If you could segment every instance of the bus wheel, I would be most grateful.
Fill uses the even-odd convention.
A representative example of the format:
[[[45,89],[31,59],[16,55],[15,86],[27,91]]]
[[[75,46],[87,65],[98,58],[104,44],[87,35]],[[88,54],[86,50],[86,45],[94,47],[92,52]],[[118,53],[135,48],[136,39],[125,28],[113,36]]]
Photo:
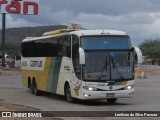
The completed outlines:
[[[70,103],[72,103],[74,100],[74,98],[72,98],[71,93],[70,87],[68,83],[65,88],[65,93],[66,101]]]
[[[38,96],[40,95],[40,91],[37,89],[37,85],[35,81],[33,83],[33,90],[35,95]]]
[[[109,98],[111,99],[107,99],[108,103],[115,103],[117,100],[117,98]]]
[[[33,95],[34,94],[34,90],[32,82],[30,82],[30,91]]]

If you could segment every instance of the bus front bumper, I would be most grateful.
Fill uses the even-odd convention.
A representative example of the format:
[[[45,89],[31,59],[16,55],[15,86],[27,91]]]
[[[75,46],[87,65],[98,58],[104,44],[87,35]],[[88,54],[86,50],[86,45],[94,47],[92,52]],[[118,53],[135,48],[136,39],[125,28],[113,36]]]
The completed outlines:
[[[128,98],[133,97],[134,93],[134,89],[130,89],[132,90],[126,90],[112,91],[90,91],[84,90],[82,99],[84,100],[95,99],[101,99],[116,98]]]

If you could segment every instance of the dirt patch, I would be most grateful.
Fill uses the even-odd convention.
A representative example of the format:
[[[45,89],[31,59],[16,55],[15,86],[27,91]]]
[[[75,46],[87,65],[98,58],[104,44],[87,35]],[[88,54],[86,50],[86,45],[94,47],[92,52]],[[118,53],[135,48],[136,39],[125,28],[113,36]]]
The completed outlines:
[[[27,106],[15,104],[9,103],[4,103],[6,102],[2,99],[0,99],[0,111],[40,111],[40,109],[35,108]],[[16,117],[14,118],[0,118],[0,120],[64,120],[60,118],[49,117],[51,118],[48,117],[42,118],[20,118]]]
[[[4,108],[6,108],[13,111],[40,111],[40,109],[37,109],[32,107],[21,105],[9,103],[0,102],[0,106]]]
[[[160,75],[160,70],[148,69],[145,70],[146,74],[153,74]]]
[[[8,110],[11,111],[9,110],[14,111],[40,111],[40,109],[35,108],[27,106],[17,104],[7,103],[5,100],[1,99],[0,100],[0,111],[4,111],[5,108],[8,112]]]
[[[143,71],[144,70],[146,74],[151,75],[149,74],[154,75],[160,75],[160,67],[154,67],[146,66],[142,66]]]
[[[160,75],[160,66],[145,65],[144,65],[140,66],[136,66],[135,69],[135,77],[137,78],[146,79],[148,76],[153,75]]]

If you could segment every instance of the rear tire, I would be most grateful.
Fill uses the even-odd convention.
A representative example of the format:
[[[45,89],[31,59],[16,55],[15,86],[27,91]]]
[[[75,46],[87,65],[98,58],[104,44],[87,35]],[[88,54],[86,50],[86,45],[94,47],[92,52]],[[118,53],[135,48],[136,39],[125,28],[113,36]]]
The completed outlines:
[[[37,85],[35,80],[33,83],[33,90],[35,95],[38,96],[40,95],[40,91],[37,89]]]
[[[108,103],[115,103],[117,100],[117,98],[109,98],[111,99],[107,99]]]
[[[30,91],[33,95],[34,93],[34,91],[33,84],[34,83],[30,82]]]
[[[65,88],[65,93],[66,101],[69,103],[73,103],[74,102],[74,98],[72,98],[71,93],[70,87],[68,83]]]

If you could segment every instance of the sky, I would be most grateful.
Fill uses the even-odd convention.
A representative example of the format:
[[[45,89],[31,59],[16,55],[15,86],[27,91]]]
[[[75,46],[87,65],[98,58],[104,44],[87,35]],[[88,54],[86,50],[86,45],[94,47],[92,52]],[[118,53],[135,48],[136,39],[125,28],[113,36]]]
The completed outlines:
[[[119,30],[124,31],[128,33],[131,39],[133,45],[138,45],[146,39],[153,39],[160,38],[160,0],[39,0],[39,15],[25,15],[7,14],[6,19],[7,19],[6,26],[7,28],[40,26],[47,25],[66,25],[69,23],[76,23],[81,24],[82,27],[86,29],[106,29]],[[2,21],[2,17],[0,17],[0,22]],[[1,23],[0,26],[1,29]]]

